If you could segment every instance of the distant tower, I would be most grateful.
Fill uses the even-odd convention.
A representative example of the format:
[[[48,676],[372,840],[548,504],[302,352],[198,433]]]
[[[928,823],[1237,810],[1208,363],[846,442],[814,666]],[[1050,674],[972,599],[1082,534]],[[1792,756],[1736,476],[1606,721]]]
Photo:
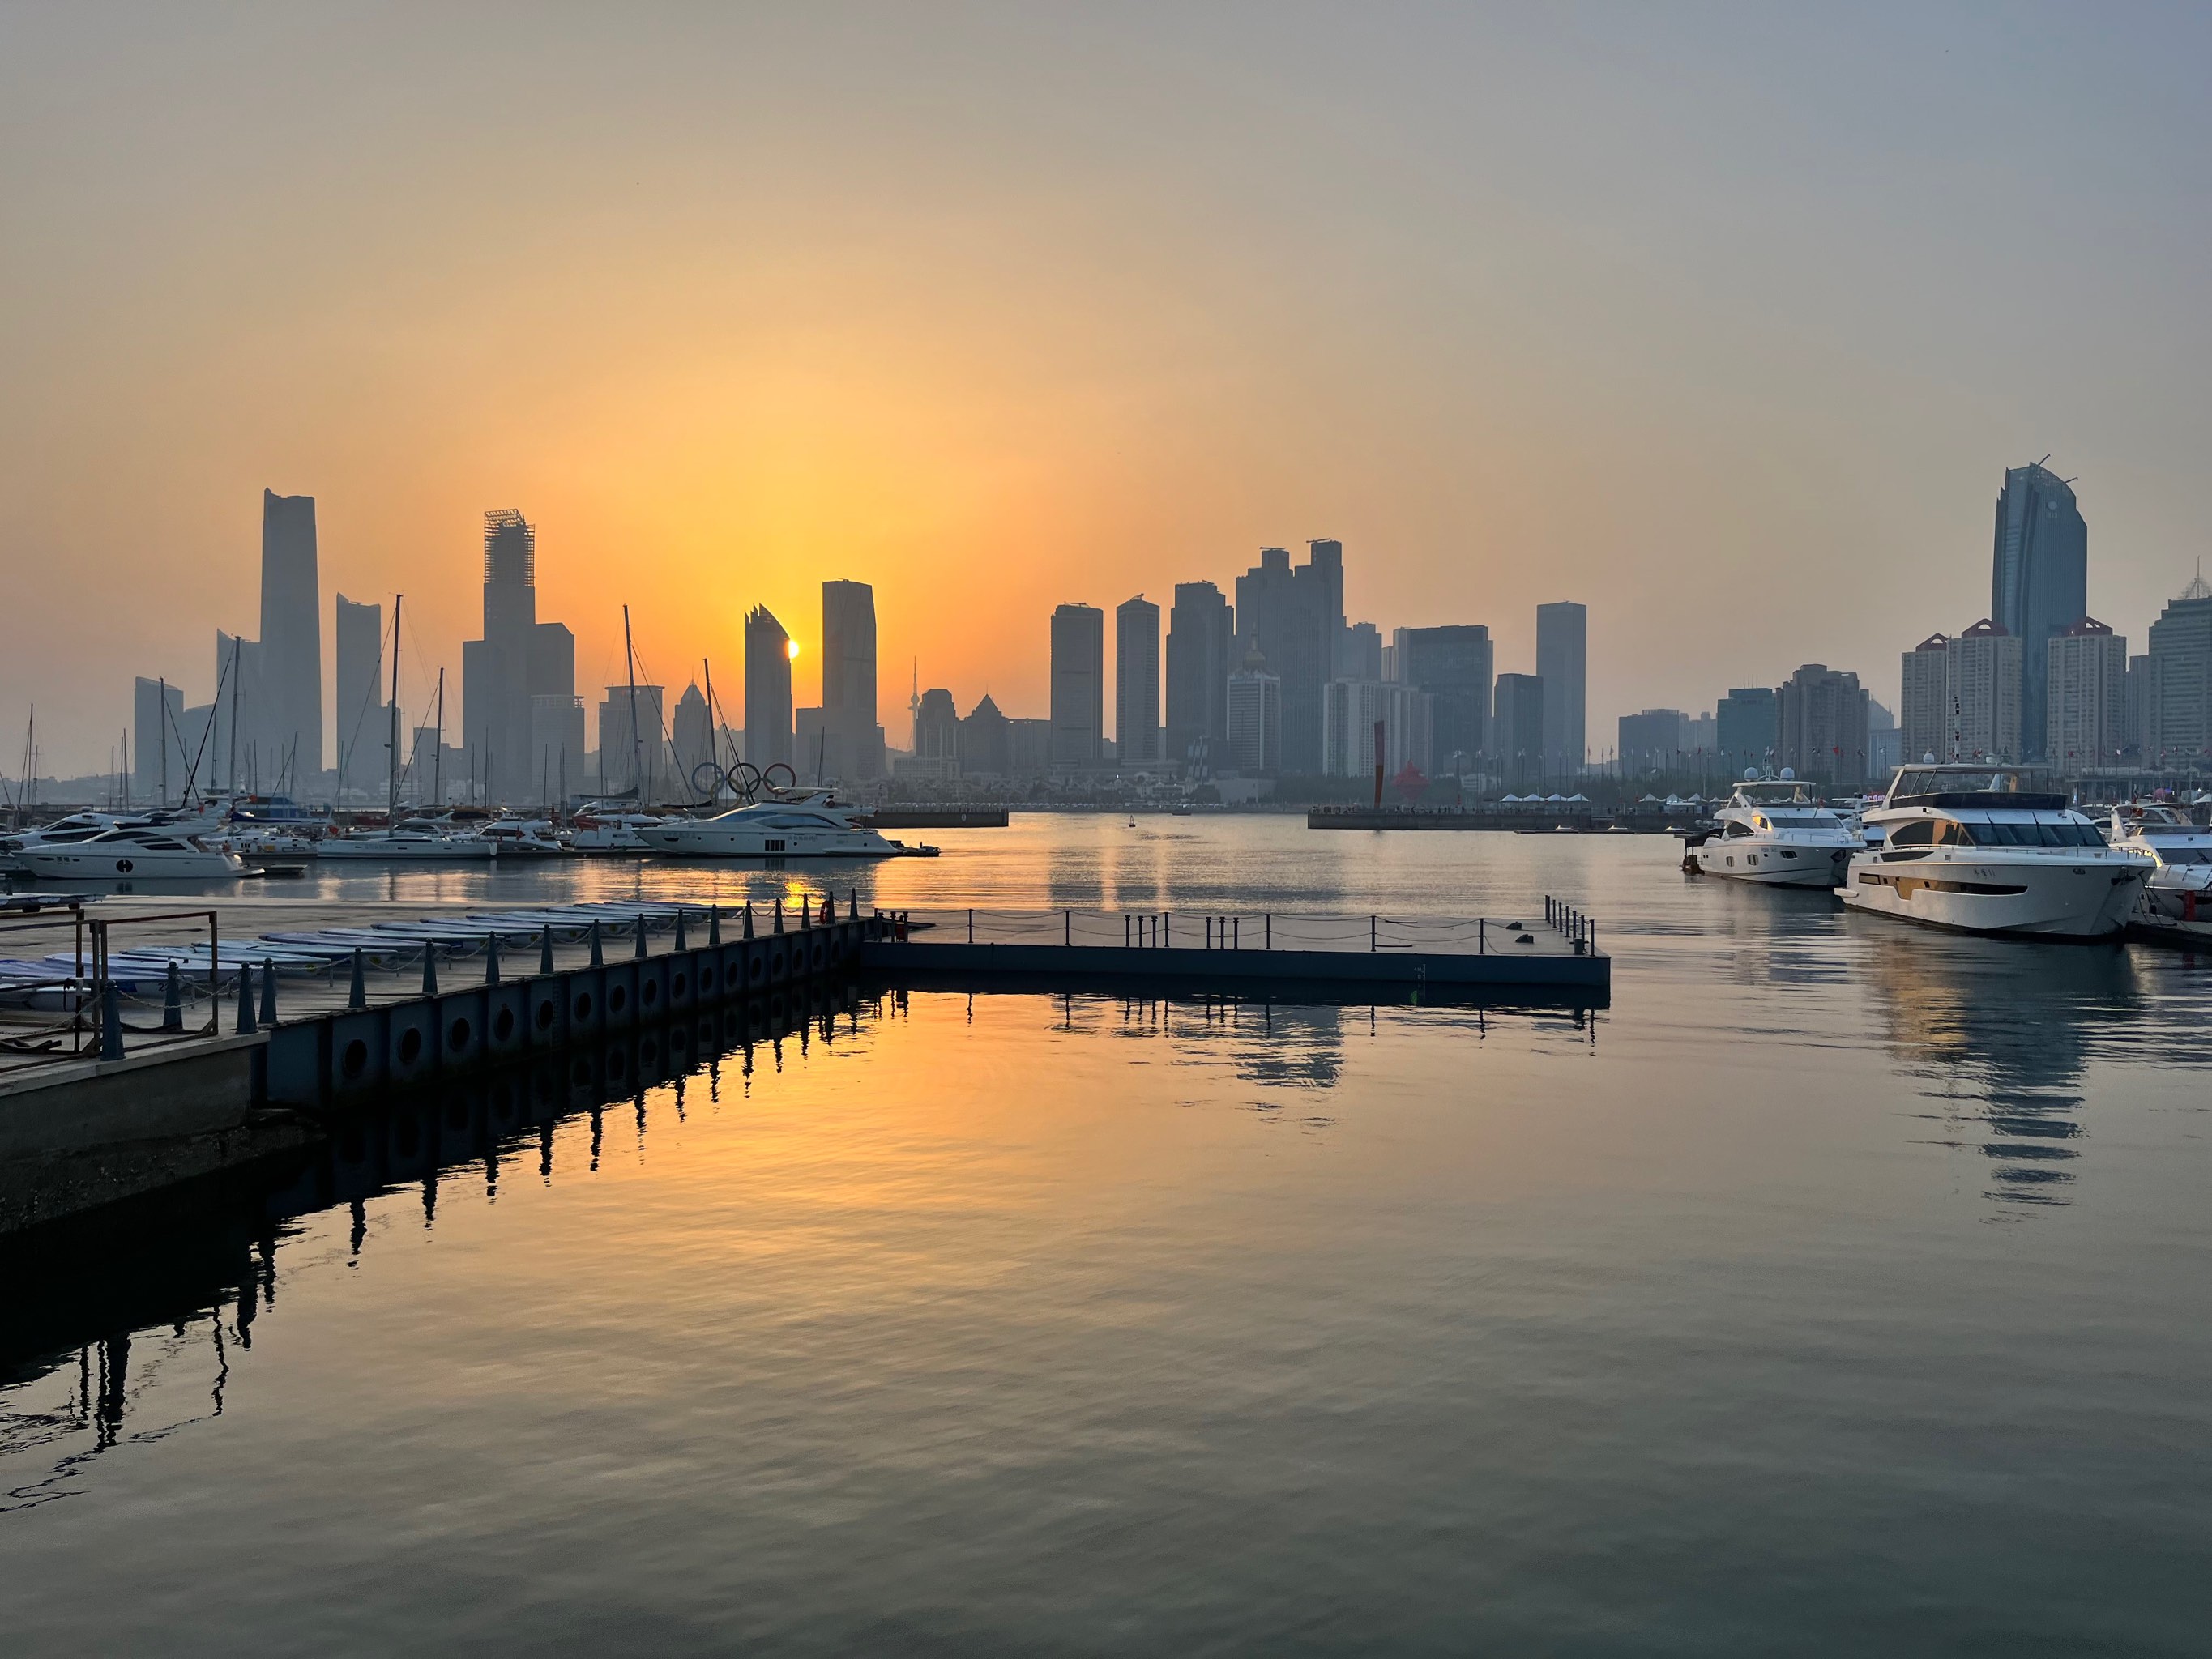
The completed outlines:
[[[921,753],[921,699],[918,680],[918,657],[911,664],[912,684],[909,704],[911,752],[918,756]]]
[[[883,776],[883,732],[878,722],[877,627],[872,586],[857,581],[837,580],[823,583],[823,719],[827,744],[826,775],[854,783]]]
[[[1162,758],[1160,722],[1160,608],[1139,595],[1116,608],[1116,756],[1124,765],[1158,763]]]
[[[1586,763],[1587,606],[1572,601],[1539,605],[1536,614],[1536,666],[1544,700],[1543,752],[1547,769],[1574,775]]]
[[[386,694],[382,673],[381,605],[356,604],[340,593],[335,600],[336,703],[336,761],[340,780],[349,787],[361,787],[373,781],[381,783],[386,773],[389,735]]]
[[[263,755],[258,774],[267,788],[289,768],[291,788],[303,793],[323,769],[324,742],[319,592],[314,500],[310,496],[282,496],[264,489],[261,599],[261,707],[254,721]]]
[[[793,764],[793,725],[791,641],[787,631],[767,607],[756,605],[745,620],[744,721],[745,759],[754,767],[763,769],[773,764]]]
[[[2007,471],[1996,508],[1990,621],[2021,642],[2021,744],[2027,757],[2039,758],[2047,755],[2047,642],[2087,614],[2087,526],[2069,484],[2040,463]]]
[[[1165,757],[1179,765],[1192,762],[1192,752],[1203,738],[1209,750],[1226,745],[1226,686],[1232,668],[1233,614],[1224,597],[1212,582],[1176,584],[1165,649]]]
[[[1100,760],[1103,751],[1103,614],[1096,608],[1079,603],[1057,606],[1050,623],[1050,763],[1055,766],[1089,766]]]

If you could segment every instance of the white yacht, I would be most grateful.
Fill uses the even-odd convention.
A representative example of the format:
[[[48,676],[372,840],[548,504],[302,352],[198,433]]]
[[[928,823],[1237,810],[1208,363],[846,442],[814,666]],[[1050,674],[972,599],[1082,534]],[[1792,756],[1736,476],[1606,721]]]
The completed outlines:
[[[1855,854],[1841,897],[1855,908],[1966,932],[2085,939],[2112,935],[2125,927],[2155,866],[2148,854],[2109,846],[2091,819],[2072,809],[2040,770],[2003,764],[1922,764],[1900,767],[1881,805],[1865,815],[1869,824],[1885,831],[1884,847]]]
[[[850,809],[832,805],[827,790],[797,797],[756,803],[708,817],[670,819],[640,832],[653,852],[677,856],[744,858],[884,858],[928,853],[930,849],[908,848],[852,820]]]
[[[81,840],[61,843],[37,842],[21,848],[16,856],[23,868],[41,880],[111,879],[117,878],[198,879],[234,878],[245,873],[246,866],[236,854],[173,825],[141,824],[113,826]]]
[[[2113,810],[2109,834],[2112,846],[2147,854],[2157,866],[2146,882],[2140,912],[2147,922],[2164,932],[2212,939],[2212,830],[2194,823],[2182,810],[2170,805],[2151,803]]]
[[[645,838],[645,832],[659,827],[664,821],[659,815],[597,807],[586,807],[575,817],[568,844],[574,852],[597,855],[639,856],[653,850]]]
[[[1786,768],[1778,778],[1746,777],[1714,815],[1714,828],[1702,842],[1692,845],[1691,855],[1699,872],[1768,886],[1834,888],[1843,882],[1850,857],[1866,845],[1856,826],[1822,804],[1813,786]]]
[[[431,818],[405,818],[389,829],[325,838],[317,844],[316,855],[320,861],[355,860],[391,861],[489,860],[497,855],[497,843],[471,835],[455,833],[449,823]]]
[[[475,832],[477,838],[495,843],[501,859],[568,856],[570,849],[561,842],[550,822],[544,820],[500,819],[483,825]]]

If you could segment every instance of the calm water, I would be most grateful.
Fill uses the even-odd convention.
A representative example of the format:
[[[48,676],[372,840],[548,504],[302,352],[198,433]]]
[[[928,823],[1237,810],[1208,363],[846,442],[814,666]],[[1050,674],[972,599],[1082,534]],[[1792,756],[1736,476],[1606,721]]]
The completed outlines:
[[[481,1146],[453,1136],[436,1174],[263,1224],[312,1188],[249,1192],[107,1262],[94,1252],[8,1266],[0,1320],[0,1622],[9,1653],[515,1651],[2203,1651],[2212,1646],[2212,962],[2148,949],[1978,943],[1838,914],[1827,899],[1686,882],[1661,838],[1322,834],[1278,820],[1031,818],[1005,832],[935,833],[947,856],[860,875],[861,901],[1510,915],[1553,890],[1586,905],[1618,959],[1613,1006],[1593,1018],[1399,1008],[1212,1006],[1032,995],[887,997],[673,1085]],[[769,894],[780,877],[595,866],[580,871],[353,877],[255,907],[647,890]]]

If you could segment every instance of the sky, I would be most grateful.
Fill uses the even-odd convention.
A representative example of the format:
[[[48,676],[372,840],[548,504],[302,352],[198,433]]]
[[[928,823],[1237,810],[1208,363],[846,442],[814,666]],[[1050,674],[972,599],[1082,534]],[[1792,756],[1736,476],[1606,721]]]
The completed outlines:
[[[0,6],[0,567],[11,623],[0,656],[0,732],[37,708],[46,773],[104,769],[139,673],[212,692],[216,628],[256,630],[261,489],[317,498],[329,673],[331,596],[407,603],[402,698],[411,715],[479,624],[482,513],[518,507],[538,526],[539,613],[576,629],[580,690],[621,679],[625,602],[649,676],[679,689],[707,658],[737,704],[744,610],[765,602],[799,641],[799,697],[813,700],[824,577],[875,585],[883,720],[902,745],[910,674],[1023,715],[1045,713],[1048,612],[1210,578],[1227,591],[1262,546],[1340,538],[1353,620],[1488,624],[1502,672],[1533,669],[1534,606],[1564,598],[1589,605],[1591,746],[1640,707],[1708,708],[1731,684],[1776,683],[1804,661],[1854,669],[1893,708],[1901,651],[1985,614],[1993,505],[2004,468],[2042,458],[2075,483],[2090,529],[2090,605],[2133,643],[2204,556],[2212,379],[2212,10],[2136,6]]]

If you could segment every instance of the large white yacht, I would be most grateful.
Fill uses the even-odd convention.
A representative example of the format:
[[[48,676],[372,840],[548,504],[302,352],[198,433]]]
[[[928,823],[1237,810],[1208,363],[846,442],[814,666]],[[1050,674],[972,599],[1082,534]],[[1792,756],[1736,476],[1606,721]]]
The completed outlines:
[[[2157,866],[2146,884],[2140,908],[2147,922],[2163,932],[2196,938],[2212,938],[2212,830],[2196,823],[2179,808],[2158,802],[2113,810],[2110,823],[2110,841],[2114,847],[2143,853]]]
[[[246,866],[237,854],[171,825],[139,824],[112,827],[78,841],[60,843],[38,842],[21,848],[15,855],[21,866],[36,878],[52,880],[104,880],[119,878],[198,879],[234,878],[245,873]]]
[[[327,837],[317,844],[316,855],[320,861],[355,860],[394,861],[489,860],[497,854],[498,844],[468,834],[455,833],[450,823],[418,817],[404,819],[389,829]]]
[[[2109,846],[2093,821],[2073,810],[2041,770],[2003,764],[1922,764],[1900,767],[1881,806],[1865,814],[1869,824],[1885,831],[1884,846],[1854,855],[1841,896],[1851,908],[1966,932],[2087,939],[2111,935],[2127,925],[2154,866],[2148,854]]]
[[[1778,778],[1748,776],[1736,786],[1726,805],[1716,811],[1712,832],[1689,849],[1696,868],[1703,873],[1769,886],[1833,888],[1843,882],[1850,857],[1866,844],[1856,825],[1823,805],[1813,786],[1786,768]]]
[[[931,848],[910,848],[852,820],[850,809],[832,805],[827,790],[752,804],[703,819],[672,818],[638,831],[653,852],[681,857],[780,858],[884,858],[927,853]]]
[[[574,817],[568,843],[573,852],[600,856],[640,856],[654,850],[645,838],[645,832],[663,823],[660,815],[627,811],[617,806],[593,805],[581,809]]]

